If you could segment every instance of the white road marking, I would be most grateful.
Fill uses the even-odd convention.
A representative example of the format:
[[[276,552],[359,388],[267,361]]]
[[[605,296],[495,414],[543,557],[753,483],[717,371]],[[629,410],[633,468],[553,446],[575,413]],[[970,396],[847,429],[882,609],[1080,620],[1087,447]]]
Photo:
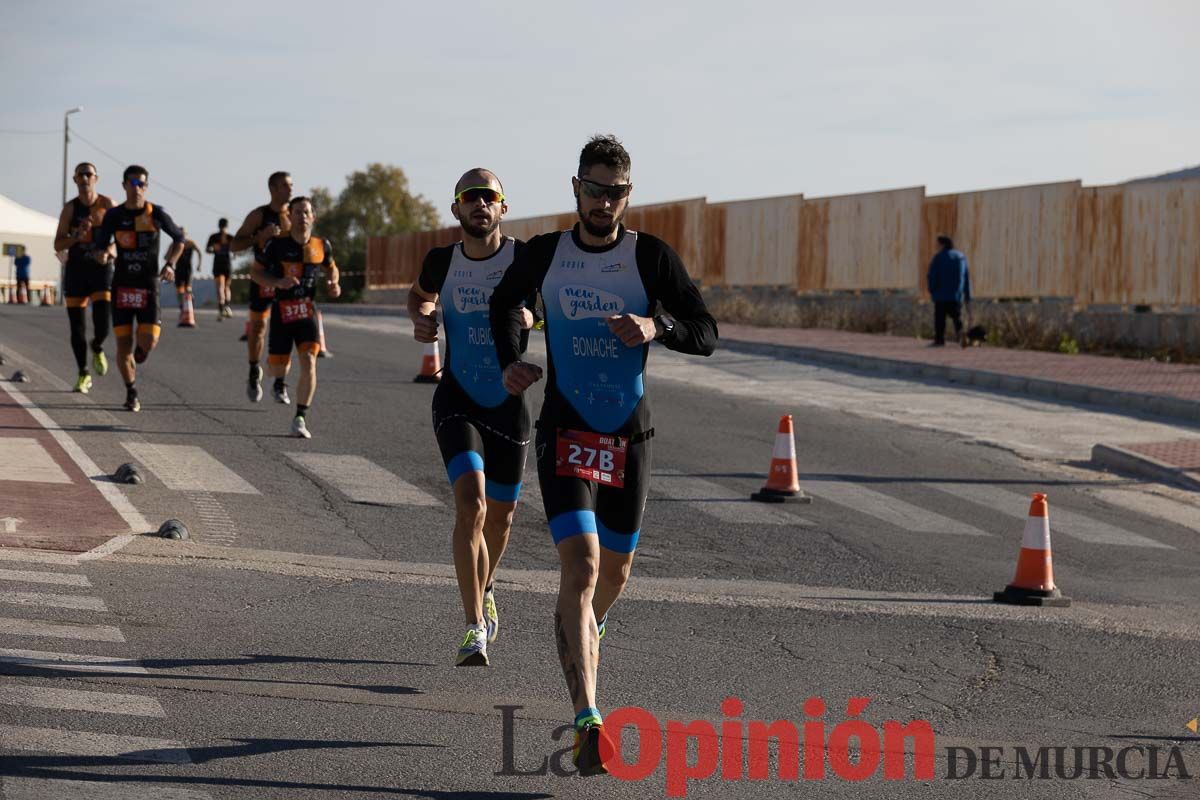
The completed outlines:
[[[176,764],[190,764],[191,760],[186,749],[177,742],[166,740],[88,732],[5,725],[0,725],[0,749],[57,753],[77,756],[100,757],[111,757],[126,760]],[[12,800],[8,788],[8,779],[5,779],[6,798]],[[88,798],[94,798],[96,794],[88,794]]]
[[[780,506],[757,503],[721,485],[702,479],[684,475],[674,470],[655,470],[651,482],[651,491],[658,501],[682,501],[691,508],[723,521],[733,523],[784,526],[815,525],[811,521],[783,510]]]
[[[1190,505],[1157,495],[1144,492],[1121,489],[1102,488],[1091,491],[1097,498],[1110,505],[1127,509],[1176,524],[1193,532],[1200,532],[1200,507]]]
[[[159,702],[153,698],[136,695],[33,686],[0,684],[0,704],[50,709],[164,718],[166,714]]]
[[[985,532],[966,523],[955,520],[849,481],[806,479],[803,487],[819,498],[849,508],[910,532],[986,536]]]
[[[401,479],[389,471],[360,456],[352,455],[294,452],[284,454],[305,469],[331,485],[354,502],[388,505],[403,505],[437,507],[444,505],[441,501],[417,487]]]
[[[200,447],[191,445],[173,445],[138,442],[122,442],[123,447],[157,476],[167,488],[179,491],[245,494],[260,495],[258,490]]]
[[[118,628],[112,626],[100,625],[68,624],[34,619],[0,617],[0,635],[16,635],[47,638],[57,638],[96,641],[124,642],[125,638]]]
[[[0,568],[0,580],[27,583],[40,583],[70,586],[91,587],[90,583],[86,576],[78,574],[71,574],[24,570],[13,570]]]
[[[104,612],[107,608],[103,600],[95,597],[42,593],[8,591],[0,590],[0,603],[7,603]]]
[[[7,800],[212,800],[212,795],[203,791],[169,786],[158,782],[133,783],[104,781],[82,781],[53,779],[1,777],[2,796]]]
[[[44,669],[145,675],[150,674],[136,660],[92,655],[0,648],[0,662],[20,666],[30,666]]]
[[[1051,537],[1060,534],[1094,544],[1174,549],[1170,546],[1076,512],[1055,507],[1052,491],[1048,496]],[[991,509],[1015,520],[1024,521],[1028,515],[1030,496],[984,484],[941,482],[932,482],[927,485],[941,491]],[[1015,537],[1023,529],[1016,524],[1013,529]]]
[[[46,564],[60,566],[77,566],[79,562],[79,556],[75,554],[62,553],[50,551],[44,551],[0,548],[0,561]]]
[[[201,523],[200,540],[225,546],[232,546],[238,535],[238,530],[232,518],[220,500],[209,492],[190,492],[188,496],[196,509]]]
[[[0,437],[0,481],[17,481],[62,484],[69,484],[73,481],[54,460],[48,451],[35,438],[11,437]]]

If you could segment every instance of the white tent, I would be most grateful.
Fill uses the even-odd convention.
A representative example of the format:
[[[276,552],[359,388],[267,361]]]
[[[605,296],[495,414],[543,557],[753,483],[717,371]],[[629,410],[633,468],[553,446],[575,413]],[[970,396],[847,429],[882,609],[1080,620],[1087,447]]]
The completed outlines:
[[[60,265],[53,248],[53,242],[58,222],[56,218],[26,207],[0,193],[0,243],[24,245],[26,254],[31,258],[31,285],[36,288],[41,284],[51,284],[57,286],[60,279]],[[15,273],[12,257],[3,256],[0,250],[0,285],[8,285]]]

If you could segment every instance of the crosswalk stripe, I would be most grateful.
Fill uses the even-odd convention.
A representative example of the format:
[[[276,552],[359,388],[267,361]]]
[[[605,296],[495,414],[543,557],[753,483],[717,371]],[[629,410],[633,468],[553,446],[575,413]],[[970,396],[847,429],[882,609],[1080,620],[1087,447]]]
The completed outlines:
[[[1170,546],[1079,513],[1053,506],[1051,495],[1049,514],[1051,534],[1062,534],[1088,543],[1168,549],[1175,549]],[[1014,519],[1024,520],[1028,513],[1030,496],[989,485],[967,483],[933,482],[928,485],[938,490],[991,509]],[[1018,525],[1013,529],[1014,535],[1019,537],[1021,529]]]
[[[0,569],[0,580],[29,583],[39,583],[71,586],[90,587],[91,585],[87,577],[80,574],[72,574],[19,570]]]
[[[955,520],[849,481],[835,480],[805,479],[804,488],[818,497],[873,517],[910,532],[986,536],[985,532],[968,524]]]
[[[15,635],[48,638],[55,638],[94,641],[124,642],[125,638],[118,628],[112,626],[100,625],[67,624],[34,619],[0,617],[0,635]]]
[[[164,718],[167,714],[155,698],[136,695],[22,685],[0,685],[0,704],[50,709]]]
[[[305,469],[331,485],[354,502],[384,505],[402,505],[436,507],[444,505],[441,501],[417,487],[401,479],[389,471],[360,456],[355,455],[292,452],[284,454]]]
[[[189,445],[173,445],[138,442],[123,442],[122,446],[156,475],[168,489],[180,491],[197,491],[217,493],[250,494],[261,494],[258,490],[199,446]]]
[[[144,675],[150,674],[136,660],[92,655],[0,648],[0,663],[10,664],[16,666],[30,666],[45,669]]]
[[[72,780],[1,777],[2,796],[7,800],[212,800],[212,795],[204,791],[168,786],[158,783],[137,783],[101,781],[78,781]]]
[[[728,488],[703,479],[687,476],[674,470],[655,470],[651,484],[652,491],[660,499],[683,501],[691,508],[725,522],[736,523],[782,526],[815,525],[811,521],[774,507],[754,502],[745,497],[739,497]]]
[[[37,439],[20,437],[0,437],[0,481],[11,481],[68,484],[73,483],[70,478]]]
[[[21,605],[31,605],[103,612],[108,610],[102,599],[94,597],[43,593],[8,591],[0,590],[0,603],[9,603]]]
[[[0,548],[0,561],[44,564],[60,566],[79,566],[79,558],[76,554],[57,553],[59,552]]]
[[[191,760],[185,747],[174,741],[99,733],[5,725],[0,725],[0,749],[57,753],[77,756],[110,757],[126,760],[176,764],[190,764]],[[6,796],[8,791],[6,778]]]

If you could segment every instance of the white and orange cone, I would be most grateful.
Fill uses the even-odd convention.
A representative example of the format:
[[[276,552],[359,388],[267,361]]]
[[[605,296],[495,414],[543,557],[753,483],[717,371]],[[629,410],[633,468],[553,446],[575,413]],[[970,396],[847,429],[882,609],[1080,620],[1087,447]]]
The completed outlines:
[[[194,310],[193,295],[189,290],[180,295],[181,300],[180,305],[180,314],[179,327],[187,327],[192,328],[196,327]]]
[[[761,502],[793,502],[812,503],[812,498],[800,489],[793,426],[793,419],[791,415],[785,415],[781,417],[775,440],[767,482],[759,491],[752,494],[750,499]]]
[[[43,287],[41,294],[41,299],[40,306],[49,306],[53,305],[51,298],[52,293],[52,289],[48,287]]]
[[[424,344],[420,373],[412,379],[417,383],[436,383],[440,382],[441,363],[438,342]]]
[[[1042,493],[1035,493],[1032,499],[1013,581],[1002,591],[994,593],[994,602],[1020,605],[1065,607],[1070,605],[1070,598],[1064,596],[1054,584],[1050,533],[1046,495]]]
[[[325,332],[323,325],[323,317],[321,311],[317,309],[316,317],[318,332],[318,338],[319,346],[318,357],[323,358],[329,358],[333,357],[332,351],[327,350]]]

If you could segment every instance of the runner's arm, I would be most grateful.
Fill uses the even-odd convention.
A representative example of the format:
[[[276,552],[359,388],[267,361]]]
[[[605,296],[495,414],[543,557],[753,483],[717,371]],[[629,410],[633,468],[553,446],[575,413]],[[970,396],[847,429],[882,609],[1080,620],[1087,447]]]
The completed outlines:
[[[245,251],[254,245],[254,231],[260,226],[262,217],[260,209],[255,209],[249,213],[235,235],[230,245],[231,252],[235,253]]]
[[[71,222],[73,217],[72,210],[73,203],[65,205],[60,213],[60,217],[53,244],[54,250],[57,251],[67,250],[78,242],[71,230]]]
[[[153,213],[157,218],[160,229],[165,232],[174,242],[168,250],[165,259],[169,266],[173,269],[184,251],[186,241],[182,230],[161,207],[155,206]]]
[[[489,312],[491,327],[500,366],[502,370],[520,359],[522,326],[525,315],[525,304],[536,292],[551,263],[558,240],[558,233],[534,237],[514,255],[514,260],[493,292],[490,303]]]
[[[429,343],[437,342],[438,324],[436,316],[436,305],[447,274],[453,250],[453,246],[436,248],[428,252],[423,262],[420,274],[410,289],[407,301],[408,313],[414,325],[414,337],[418,342]]]
[[[718,338],[717,322],[708,311],[700,292],[692,281],[681,259],[673,249],[655,237],[641,234],[637,243],[639,268],[646,263],[653,271],[653,294],[674,321],[673,330],[658,339],[667,348],[681,353],[708,356],[714,352]],[[643,280],[649,277],[643,271]]]
[[[110,208],[105,214],[98,233],[94,237],[95,248],[92,252],[92,258],[101,263],[105,262],[110,252],[116,253],[113,240],[116,229],[116,209]]]
[[[205,250],[207,253],[214,254],[216,253],[216,247],[218,236],[218,234],[214,234],[209,237],[207,242]]]

